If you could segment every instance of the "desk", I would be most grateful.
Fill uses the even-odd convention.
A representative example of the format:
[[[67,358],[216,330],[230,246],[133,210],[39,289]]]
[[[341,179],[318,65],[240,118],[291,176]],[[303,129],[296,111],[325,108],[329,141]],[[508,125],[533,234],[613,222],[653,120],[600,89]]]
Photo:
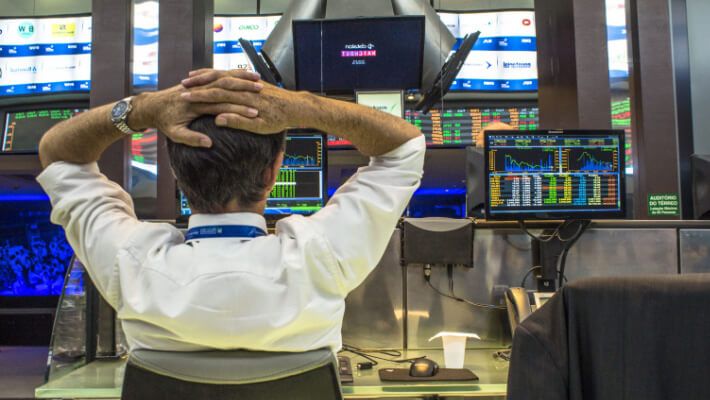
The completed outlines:
[[[344,353],[351,358],[354,370],[354,384],[343,385],[343,394],[346,399],[386,398],[409,397],[420,397],[437,395],[446,396],[486,397],[505,396],[508,367],[508,362],[495,360],[492,355],[496,350],[467,350],[466,367],[472,369],[481,379],[470,383],[454,382],[399,383],[380,381],[376,369],[361,371],[355,369],[359,357]],[[120,398],[121,388],[125,366],[125,359],[95,361],[51,382],[39,387],[35,391],[36,398],[95,398]],[[424,351],[404,351],[403,356],[407,358],[425,355],[443,365],[443,352],[439,350],[428,350]],[[396,367],[403,367],[397,364],[383,362],[375,368]]]

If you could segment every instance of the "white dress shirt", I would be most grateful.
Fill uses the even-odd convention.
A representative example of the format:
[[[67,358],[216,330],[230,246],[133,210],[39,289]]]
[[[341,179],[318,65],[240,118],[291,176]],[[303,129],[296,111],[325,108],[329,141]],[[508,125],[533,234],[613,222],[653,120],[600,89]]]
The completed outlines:
[[[421,180],[425,150],[424,136],[419,136],[383,156],[374,157],[338,190],[323,209],[309,217],[294,215],[276,223],[276,234],[254,238],[213,238],[185,241],[181,232],[171,224],[142,222],[136,219],[131,198],[120,186],[103,176],[95,163],[83,165],[57,162],[47,167],[37,179],[50,197],[53,207],[51,221],[63,226],[68,240],[102,295],[117,312],[131,350],[139,348],[176,351],[191,351],[209,349],[241,349],[275,351],[305,351],[328,346],[334,350],[341,348],[341,329],[346,295],[360,284],[379,262],[398,220]],[[248,225],[267,230],[263,216],[251,213],[195,214],[189,218],[189,228],[216,225]]]

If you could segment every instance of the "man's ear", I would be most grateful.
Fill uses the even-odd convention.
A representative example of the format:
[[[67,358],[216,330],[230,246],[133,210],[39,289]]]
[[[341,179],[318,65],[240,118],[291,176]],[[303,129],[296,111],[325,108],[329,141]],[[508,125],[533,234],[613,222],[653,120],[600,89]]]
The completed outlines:
[[[267,170],[264,178],[267,184],[267,197],[273,188],[275,184],[281,167],[283,162],[285,151],[280,151],[276,158],[272,167]]]

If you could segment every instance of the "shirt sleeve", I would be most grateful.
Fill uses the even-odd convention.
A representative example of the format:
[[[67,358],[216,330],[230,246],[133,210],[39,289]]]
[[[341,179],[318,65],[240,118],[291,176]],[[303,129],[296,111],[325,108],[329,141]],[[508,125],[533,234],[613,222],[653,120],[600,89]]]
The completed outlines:
[[[52,206],[51,221],[63,227],[68,241],[86,268],[93,282],[101,294],[113,307],[117,306],[119,295],[118,269],[117,256],[142,223],[136,218],[131,197],[117,184],[107,179],[100,171],[96,163],[80,165],[63,162],[55,162],[50,165],[36,178],[50,198]]]
[[[317,237],[310,241],[314,252],[331,254],[335,265],[330,266],[329,271],[323,271],[322,284],[336,287],[341,295],[345,295],[360,284],[379,262],[389,242],[398,221],[421,181],[426,147],[424,136],[420,136],[407,142],[390,152],[383,155],[371,158],[368,166],[360,168],[346,183],[339,188],[324,208],[309,218],[288,218],[280,222],[277,231],[290,230],[296,235],[302,234],[306,231]]]

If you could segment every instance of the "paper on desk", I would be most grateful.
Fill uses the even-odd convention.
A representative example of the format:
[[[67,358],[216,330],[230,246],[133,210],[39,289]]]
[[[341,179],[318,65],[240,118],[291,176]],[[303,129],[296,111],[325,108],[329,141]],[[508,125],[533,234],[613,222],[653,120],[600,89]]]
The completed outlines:
[[[448,336],[449,337],[458,337],[473,338],[478,340],[482,340],[481,339],[478,334],[472,333],[452,332],[442,331],[437,334],[429,339],[429,341],[431,341],[437,338]]]

